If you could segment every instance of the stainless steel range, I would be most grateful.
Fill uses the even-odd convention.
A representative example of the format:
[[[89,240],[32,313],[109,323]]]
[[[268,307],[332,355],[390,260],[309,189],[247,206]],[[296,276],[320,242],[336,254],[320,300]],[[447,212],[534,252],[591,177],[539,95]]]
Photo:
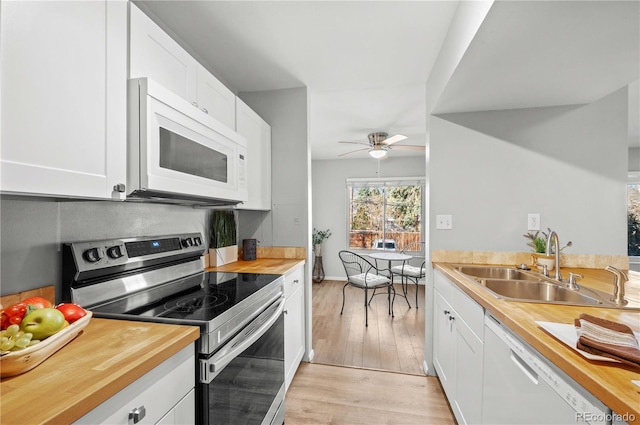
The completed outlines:
[[[207,250],[200,233],[174,235],[75,242],[63,244],[63,276],[65,301],[74,302],[93,312],[96,317],[157,322],[199,326],[202,333],[197,343],[196,410],[197,422],[203,424],[282,424],[284,419],[284,324],[283,320],[284,298],[283,291],[284,279],[282,275],[208,272],[203,271],[202,254]]]

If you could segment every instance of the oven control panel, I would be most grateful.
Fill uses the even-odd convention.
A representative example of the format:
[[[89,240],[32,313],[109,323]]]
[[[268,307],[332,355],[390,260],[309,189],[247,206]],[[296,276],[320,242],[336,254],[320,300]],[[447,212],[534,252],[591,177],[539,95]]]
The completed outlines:
[[[201,255],[206,251],[205,241],[200,233],[183,234],[149,237],[143,237],[75,242],[63,245],[64,267],[74,267],[76,275],[86,272],[92,272],[92,277],[98,272],[116,267],[124,268],[128,270],[165,260],[170,257],[182,258]]]

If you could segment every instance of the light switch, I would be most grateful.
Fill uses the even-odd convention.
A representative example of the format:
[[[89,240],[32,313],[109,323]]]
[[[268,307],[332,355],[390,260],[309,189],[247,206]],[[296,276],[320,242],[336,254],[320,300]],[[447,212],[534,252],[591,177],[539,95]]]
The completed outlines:
[[[452,225],[452,215],[436,215],[436,229],[444,229],[448,230],[453,228]]]

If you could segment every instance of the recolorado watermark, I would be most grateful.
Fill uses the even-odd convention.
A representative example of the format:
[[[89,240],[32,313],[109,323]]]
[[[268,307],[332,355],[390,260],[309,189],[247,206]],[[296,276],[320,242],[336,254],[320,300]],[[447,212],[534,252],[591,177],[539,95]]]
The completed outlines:
[[[612,413],[603,413],[581,412],[576,412],[575,421],[583,423],[600,423],[625,422],[630,423],[636,420],[635,414],[629,413],[622,414]]]

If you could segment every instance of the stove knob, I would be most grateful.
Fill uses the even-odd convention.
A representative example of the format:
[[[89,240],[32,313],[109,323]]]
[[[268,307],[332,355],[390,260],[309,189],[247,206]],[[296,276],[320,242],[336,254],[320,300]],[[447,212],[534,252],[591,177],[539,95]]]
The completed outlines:
[[[85,251],[84,250],[83,256],[85,260],[91,263],[93,263],[97,262],[102,259],[102,250],[99,248],[92,248]]]
[[[184,247],[186,248],[192,246],[193,244],[193,240],[190,238],[186,238],[181,241],[183,246]]]
[[[195,237],[194,240],[194,245],[197,246],[201,245],[202,243],[202,241],[200,237]]]
[[[111,247],[107,249],[107,256],[113,259],[117,259],[123,256],[122,249],[121,251],[121,246],[117,245]]]

